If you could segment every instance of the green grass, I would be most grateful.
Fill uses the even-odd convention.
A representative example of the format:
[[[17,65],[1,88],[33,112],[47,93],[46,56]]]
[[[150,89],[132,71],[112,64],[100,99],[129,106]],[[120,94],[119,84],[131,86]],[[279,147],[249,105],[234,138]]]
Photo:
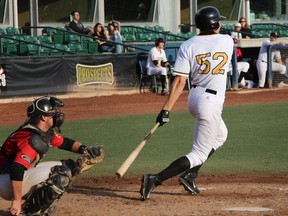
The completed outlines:
[[[275,174],[288,172],[288,144],[287,128],[288,123],[287,114],[288,102],[282,102],[279,103],[233,106],[224,108],[223,114],[223,118],[228,128],[229,134],[226,143],[204,165],[200,173],[211,174],[216,174],[223,173],[227,174],[244,173],[268,173]],[[114,174],[121,164],[141,141],[154,125],[156,114],[154,115],[138,115],[126,117],[95,119],[76,121],[66,121],[62,127],[63,134],[80,141],[86,145],[92,145],[96,144],[101,145],[105,148],[106,154],[104,161],[92,170],[87,172],[86,175],[109,176]],[[164,126],[159,128],[153,135],[143,149],[140,154],[129,169],[126,175],[137,175],[148,172],[157,172],[163,169],[174,160],[190,151],[194,126],[195,121],[187,111],[172,112],[169,123]],[[76,158],[76,154],[56,149],[51,149],[46,156],[44,160],[54,160],[66,158]],[[1,133],[0,141],[3,143],[8,135],[17,127],[0,127],[0,135]]]

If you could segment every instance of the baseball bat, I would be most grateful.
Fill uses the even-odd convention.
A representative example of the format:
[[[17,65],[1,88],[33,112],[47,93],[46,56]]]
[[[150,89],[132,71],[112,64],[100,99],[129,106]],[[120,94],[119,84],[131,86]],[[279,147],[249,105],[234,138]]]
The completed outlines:
[[[156,123],[156,124],[144,138],[140,143],[134,150],[127,158],[120,167],[117,171],[116,174],[118,178],[121,178],[129,168],[141,151],[144,146],[151,136],[156,130],[159,126],[159,123]]]

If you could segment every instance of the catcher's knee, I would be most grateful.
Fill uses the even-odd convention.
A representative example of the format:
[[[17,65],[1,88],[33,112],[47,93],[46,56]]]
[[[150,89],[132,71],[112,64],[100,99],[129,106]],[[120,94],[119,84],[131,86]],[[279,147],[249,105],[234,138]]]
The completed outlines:
[[[61,166],[59,165],[51,168],[51,172],[47,181],[48,183],[55,192],[59,194],[59,195],[64,193],[64,192],[67,188],[72,180],[72,173],[69,167],[64,165]]]
[[[65,166],[66,166],[71,170],[72,176],[76,176],[79,172],[79,168],[77,164],[74,160],[70,159],[66,159],[68,160],[61,160],[62,165]]]

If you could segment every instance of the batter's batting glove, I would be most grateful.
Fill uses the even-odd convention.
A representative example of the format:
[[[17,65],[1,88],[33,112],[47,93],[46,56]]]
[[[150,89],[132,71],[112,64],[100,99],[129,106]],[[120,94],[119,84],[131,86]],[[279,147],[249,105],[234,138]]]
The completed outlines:
[[[161,110],[157,117],[156,122],[157,123],[161,124],[158,126],[161,126],[168,122],[169,122],[169,116],[170,112],[167,110]]]

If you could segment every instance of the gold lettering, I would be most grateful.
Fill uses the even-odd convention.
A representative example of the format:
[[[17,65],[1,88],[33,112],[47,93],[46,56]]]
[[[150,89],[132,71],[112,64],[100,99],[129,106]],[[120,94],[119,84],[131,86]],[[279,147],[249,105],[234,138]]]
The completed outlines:
[[[77,83],[79,86],[82,85],[86,85],[90,84],[99,83],[113,84],[114,80],[113,77],[113,67],[112,63],[106,63],[108,64],[99,65],[95,66],[78,64],[76,66],[76,71]]]

